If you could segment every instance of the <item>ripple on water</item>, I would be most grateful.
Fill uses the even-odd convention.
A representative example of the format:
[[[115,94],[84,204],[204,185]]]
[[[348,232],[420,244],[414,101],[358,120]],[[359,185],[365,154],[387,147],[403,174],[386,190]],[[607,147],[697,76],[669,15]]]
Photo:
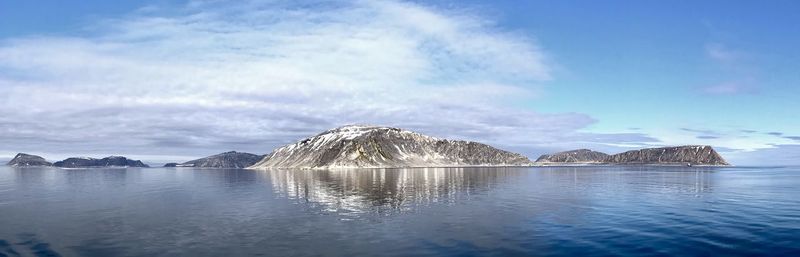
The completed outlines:
[[[163,169],[69,170],[47,169],[16,170],[0,167],[0,254],[86,256],[237,256],[241,255],[304,256],[332,255],[377,256],[506,256],[517,255],[614,256],[665,256],[758,255],[797,256],[800,252],[800,197],[800,172],[794,167],[763,169],[750,167],[726,169],[692,168],[618,167],[386,169],[325,171],[296,170],[266,171],[194,169]]]

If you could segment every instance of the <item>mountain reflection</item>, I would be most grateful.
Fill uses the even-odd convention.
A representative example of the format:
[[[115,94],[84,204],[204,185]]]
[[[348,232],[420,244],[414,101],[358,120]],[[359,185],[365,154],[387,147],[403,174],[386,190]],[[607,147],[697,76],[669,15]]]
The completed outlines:
[[[445,204],[466,200],[475,195],[484,194],[498,184],[525,171],[520,169],[510,168],[412,168],[408,169],[365,169],[343,170],[273,170],[269,171],[274,190],[277,194],[306,203],[319,204],[326,212],[354,213],[372,212],[390,214],[390,213],[411,211],[418,207],[428,205],[432,203]]]

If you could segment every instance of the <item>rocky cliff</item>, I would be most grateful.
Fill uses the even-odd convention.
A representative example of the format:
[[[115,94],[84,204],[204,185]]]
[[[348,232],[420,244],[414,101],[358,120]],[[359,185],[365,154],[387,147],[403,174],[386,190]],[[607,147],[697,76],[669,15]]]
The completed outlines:
[[[98,167],[150,167],[138,160],[131,160],[125,157],[119,156],[111,156],[106,158],[98,159],[86,157],[75,157],[66,159],[62,161],[56,162],[52,165],[58,167],[71,168]]]
[[[594,151],[587,149],[579,149],[577,150],[567,151],[550,154],[541,155],[536,161],[536,163],[567,163],[571,164],[592,163],[600,163],[604,162],[610,155],[600,152]]]
[[[295,143],[278,148],[250,168],[339,168],[368,167],[375,168],[398,167],[471,166],[502,166],[525,165],[531,164],[530,160],[522,155],[502,150],[480,143],[454,140],[440,139],[397,128],[370,126],[346,126],[333,129]]]
[[[607,163],[618,164],[681,164],[704,165],[730,165],[710,146],[705,146],[694,145],[690,146],[682,146],[672,147],[652,148],[629,151],[609,156],[606,160]]]
[[[39,156],[22,153],[18,153],[12,160],[7,163],[8,166],[22,167],[27,166],[51,166],[53,163],[48,162],[43,158]]]
[[[190,161],[180,164],[170,163],[169,166],[165,165],[165,167],[192,167],[215,168],[245,168],[251,166],[262,159],[264,156],[247,153],[231,151],[195,160]]]

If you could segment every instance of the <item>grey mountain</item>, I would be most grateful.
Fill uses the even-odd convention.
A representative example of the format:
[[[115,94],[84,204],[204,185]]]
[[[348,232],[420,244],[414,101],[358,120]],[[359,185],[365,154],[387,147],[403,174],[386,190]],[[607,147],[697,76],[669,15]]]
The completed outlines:
[[[474,142],[440,139],[401,129],[388,127],[351,125],[333,129],[295,143],[278,148],[250,168],[258,169],[265,168],[342,168],[365,167],[376,168],[399,167],[431,167],[454,166],[506,166],[531,165],[531,161],[527,157],[514,153],[497,149],[488,145]]]
[[[609,156],[608,154],[587,149],[577,149],[579,150],[574,150],[542,155],[536,160],[536,163],[572,163],[576,164],[583,163],[601,163],[605,161]]]
[[[597,152],[586,149],[582,149],[551,154],[547,155],[543,155],[535,162],[538,164],[550,164],[554,163],[575,164],[579,163],[588,164],[658,164],[673,165],[677,164],[708,165],[722,166],[729,165],[711,146],[690,145],[686,146],[663,147],[634,150],[612,155]]]
[[[609,156],[605,161],[613,164],[681,164],[704,165],[712,165],[723,166],[730,165],[710,146],[691,145],[687,146],[680,146],[642,149],[629,151]]]
[[[18,153],[14,158],[7,163],[8,166],[14,166],[18,167],[29,166],[51,166],[52,164],[43,158],[39,156],[22,153]]]
[[[71,168],[98,167],[150,167],[138,160],[131,160],[125,157],[119,156],[111,156],[100,159],[85,157],[75,157],[66,159],[62,161],[56,162],[52,165],[58,167]]]
[[[262,159],[265,156],[248,153],[232,151],[186,162],[181,164],[173,163],[169,163],[164,167],[194,167],[217,168],[245,168],[251,166]]]

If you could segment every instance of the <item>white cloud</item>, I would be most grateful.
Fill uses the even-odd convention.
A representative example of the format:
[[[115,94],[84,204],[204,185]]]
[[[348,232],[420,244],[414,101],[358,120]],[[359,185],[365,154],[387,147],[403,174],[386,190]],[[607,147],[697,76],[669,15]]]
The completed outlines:
[[[98,25],[87,29],[90,36],[39,36],[4,40],[0,45],[0,139],[5,151],[37,151],[82,153],[181,154],[194,156],[232,149],[265,153],[277,146],[326,129],[349,123],[375,123],[414,129],[438,136],[478,140],[501,145],[525,146],[554,143],[558,139],[587,136],[576,131],[595,121],[583,114],[541,114],[520,106],[534,98],[541,82],[552,79],[550,60],[531,38],[496,29],[491,22],[469,13],[442,10],[411,3],[391,1],[318,1],[313,4],[298,4],[292,1],[255,1],[243,2],[197,1],[177,10],[162,10],[152,5],[119,19],[98,21]]]

